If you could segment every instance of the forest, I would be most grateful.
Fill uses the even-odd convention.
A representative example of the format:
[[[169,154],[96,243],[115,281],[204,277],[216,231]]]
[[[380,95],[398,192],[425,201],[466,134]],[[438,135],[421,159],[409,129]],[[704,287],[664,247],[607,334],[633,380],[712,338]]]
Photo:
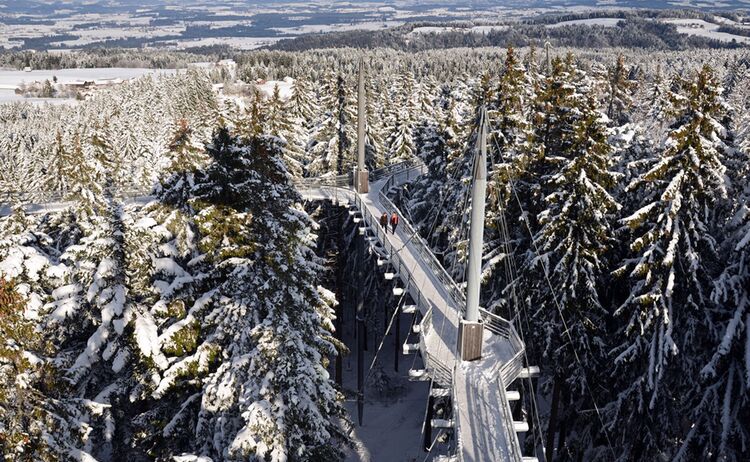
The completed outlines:
[[[456,280],[462,283],[466,263],[469,186],[481,111],[487,110],[490,133],[489,182],[483,267],[482,306],[513,321],[528,347],[529,363],[541,366],[536,393],[554,406],[539,408],[544,437],[531,435],[523,441],[532,454],[551,433],[558,448],[554,461],[746,460],[750,441],[750,305],[750,142],[748,136],[750,65],[743,50],[648,51],[614,48],[605,50],[525,47],[419,51],[332,49],[299,52],[261,51],[237,56],[242,80],[294,78],[291,92],[239,97],[214,90],[217,77],[196,69],[127,83],[72,105],[0,105],[0,196],[13,208],[0,222],[0,452],[9,460],[183,460],[341,460],[351,436],[342,392],[331,376],[332,362],[349,351],[336,337],[336,292],[324,256],[317,253],[320,226],[294,186],[297,178],[335,175],[352,171],[356,141],[356,68],[362,59],[367,70],[367,164],[372,169],[416,158],[427,164],[427,173],[391,194]],[[44,203],[64,201],[64,208],[30,214],[20,202]]]

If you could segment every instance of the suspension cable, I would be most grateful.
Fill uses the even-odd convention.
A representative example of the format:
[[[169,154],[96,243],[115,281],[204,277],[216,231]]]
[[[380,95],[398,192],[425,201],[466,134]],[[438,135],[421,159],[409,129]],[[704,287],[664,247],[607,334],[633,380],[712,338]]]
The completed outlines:
[[[567,321],[565,317],[556,291],[549,275],[549,270],[546,261],[540,258],[540,250],[533,233],[529,225],[528,220],[524,219],[523,221],[530,238],[533,248],[534,253],[541,263],[545,278],[557,310],[563,323],[564,331],[567,336],[572,348],[576,362],[581,370],[585,385],[605,435],[609,449],[613,456],[613,460],[617,459],[607,428],[601,415],[600,409],[597,403],[587,377],[586,370],[581,361],[570,331]],[[520,210],[523,216],[525,211],[515,186],[515,181],[510,177],[509,184]],[[505,161],[500,151],[501,160]]]
[[[501,232],[506,256],[503,259],[507,278],[511,286],[511,300],[517,311],[514,315],[514,321],[516,322],[519,334],[524,345],[524,360],[528,367],[530,365],[524,330],[521,324],[521,316],[525,321],[527,329],[530,329],[525,303],[521,304],[519,302],[516,286],[513,282],[517,276],[517,270],[513,256],[515,252],[512,246],[506,216],[507,210],[502,204],[502,200],[499,192],[499,188],[495,187],[494,192],[496,202],[501,209],[499,217]],[[534,422],[534,433],[538,435],[539,439],[539,443],[542,447],[542,459],[546,462],[546,455],[543,448],[543,434],[541,430],[541,420],[539,415],[536,391],[533,385],[533,379],[529,376],[527,379],[529,383],[529,392],[532,407],[531,414],[532,421]],[[492,137],[495,144],[496,150],[490,150],[493,168],[496,164],[495,153],[497,151],[502,158],[502,152],[497,141],[496,137]],[[524,383],[522,379],[521,386],[525,389]],[[508,176],[512,179],[512,171]]]

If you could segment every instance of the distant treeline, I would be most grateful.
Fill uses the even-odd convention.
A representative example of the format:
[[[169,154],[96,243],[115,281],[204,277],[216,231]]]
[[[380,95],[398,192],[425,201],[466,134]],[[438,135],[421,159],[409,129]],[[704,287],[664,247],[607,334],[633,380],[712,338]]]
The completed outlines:
[[[209,61],[215,61],[230,56],[231,52],[228,47],[193,48],[188,52],[144,50],[129,50],[118,48],[102,48],[70,53],[21,51],[10,51],[0,52],[0,67],[5,68],[22,69],[28,66],[34,69],[56,69],[109,67],[144,68],[164,69],[185,68],[190,62]]]
[[[742,19],[739,12],[710,12],[688,9],[668,9],[666,10],[622,10],[618,11],[606,10],[601,10],[561,14],[550,13],[541,15],[524,21],[527,24],[555,24],[566,21],[580,20],[602,18],[618,18],[625,19],[638,18],[661,19],[673,18],[684,19],[701,19],[710,22],[715,22],[717,16],[738,22]]]
[[[505,29],[497,29],[484,33],[471,33],[467,31],[449,30],[426,34],[408,34],[418,25],[409,25],[382,31],[352,31],[301,36],[294,39],[281,41],[270,47],[277,50],[300,51],[321,48],[371,48],[386,47],[404,51],[421,51],[425,50],[464,47],[506,47],[510,45],[521,47],[541,44],[548,42],[557,47],[584,47],[591,48],[616,47],[667,50],[682,50],[694,48],[736,48],[742,46],[736,43],[726,42],[704,37],[688,36],[678,33],[676,26],[643,18],[625,18],[615,27],[596,25],[575,24],[549,28],[542,24],[514,24]]]

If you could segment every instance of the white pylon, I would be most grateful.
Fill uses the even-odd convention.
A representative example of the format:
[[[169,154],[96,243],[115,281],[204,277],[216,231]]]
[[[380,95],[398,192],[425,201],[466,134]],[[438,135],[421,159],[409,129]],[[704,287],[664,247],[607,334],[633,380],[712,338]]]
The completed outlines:
[[[461,357],[463,361],[472,361],[481,359],[484,338],[483,331],[483,324],[479,318],[479,303],[483,241],[483,236],[485,221],[485,206],[487,182],[487,119],[486,108],[482,107],[480,111],[480,124],[477,142],[477,154],[475,158],[473,176],[471,214],[469,248],[469,258],[467,270],[467,292],[465,312],[465,317],[460,322],[458,340]]]
[[[366,193],[369,189],[369,176],[365,164],[366,125],[366,93],[364,75],[365,77],[364,60],[362,59],[359,64],[358,83],[358,128],[357,151],[357,166],[354,179],[356,192],[361,193]]]
[[[485,207],[487,183],[487,169],[486,165],[487,153],[487,133],[486,108],[482,107],[480,115],[480,123],[473,177],[469,249],[469,258],[468,263],[466,309],[465,319],[470,322],[477,322],[479,318],[479,300],[483,242],[483,236],[485,221]]]

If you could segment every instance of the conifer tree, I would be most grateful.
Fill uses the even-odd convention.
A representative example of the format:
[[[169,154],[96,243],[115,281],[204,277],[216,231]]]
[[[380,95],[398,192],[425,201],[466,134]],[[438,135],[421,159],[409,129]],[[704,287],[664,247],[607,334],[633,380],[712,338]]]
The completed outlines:
[[[392,117],[389,133],[386,143],[387,153],[386,158],[388,164],[393,164],[405,161],[411,159],[414,153],[412,126],[411,125],[411,118],[408,114],[406,108],[400,108]]]
[[[383,139],[383,118],[381,115],[383,111],[383,97],[382,80],[368,79],[366,82],[366,117],[367,117],[365,130],[365,159],[367,167],[370,171],[383,167],[386,162],[385,143]]]
[[[298,77],[293,82],[291,95],[289,101],[289,109],[291,113],[291,117],[302,123],[303,126],[308,127],[311,125],[315,115],[315,109],[313,101],[313,95],[308,81],[303,77]]]
[[[356,119],[355,104],[346,86],[343,76],[334,77],[330,76],[326,78],[326,83],[321,90],[323,112],[322,119],[314,131],[310,148],[311,161],[308,167],[308,175],[313,176],[336,174],[343,174],[351,170],[354,162],[352,147],[356,139],[355,123]]]
[[[90,429],[89,425],[80,420],[82,404],[66,397],[66,391],[56,380],[56,371],[44,356],[49,353],[49,347],[39,334],[33,322],[24,315],[26,304],[14,285],[0,276],[0,456],[7,460],[27,461],[85,460],[92,457],[81,449]]]
[[[273,93],[268,103],[268,114],[266,122],[266,133],[280,138],[285,141],[284,158],[288,169],[293,176],[298,177],[302,176],[303,161],[305,156],[304,149],[294,137],[299,131],[294,129],[293,122],[290,118],[286,102],[281,97],[279,86],[275,85]]]
[[[273,137],[237,138],[220,129],[208,151],[213,162],[199,173],[192,198],[202,258],[192,269],[203,288],[188,299],[194,300],[181,320],[167,329],[162,336],[173,339],[174,347],[168,348],[170,363],[153,395],[156,399],[180,402],[169,414],[169,422],[161,436],[167,439],[184,431],[195,432],[187,442],[190,453],[228,460],[263,459],[269,460],[308,459],[334,460],[341,456],[334,442],[346,439],[336,422],[344,410],[325,370],[327,358],[335,354],[334,342],[330,334],[332,311],[319,296],[314,282],[319,266],[309,247],[309,219],[293,205],[299,201],[281,159],[281,147]],[[184,382],[189,376],[192,386]]]
[[[741,149],[733,154],[740,158],[727,158],[733,171],[726,173],[732,180],[726,215],[713,230],[720,238],[723,269],[713,283],[711,298],[716,307],[710,311],[709,322],[715,326],[716,335],[708,352],[703,357],[705,362],[700,372],[702,384],[700,399],[690,411],[691,427],[682,439],[676,460],[708,459],[716,456],[718,460],[741,461],[750,443],[750,401],[748,391],[750,387],[750,336],[747,331],[750,324],[750,210],[750,166],[746,149]],[[747,102],[739,98],[739,104],[733,111],[739,111],[745,119],[744,106]],[[734,92],[745,92],[740,82]]]
[[[520,174],[523,153],[528,151],[528,142],[531,135],[531,127],[528,120],[527,108],[534,97],[531,81],[523,65],[518,58],[514,49],[510,46],[507,51],[503,70],[496,92],[496,99],[488,115],[491,126],[491,141],[490,152],[495,163],[490,187],[493,192],[490,199],[495,204],[490,206],[490,215],[497,208],[506,208],[511,202],[511,181],[516,181]]]
[[[546,112],[541,114],[542,125],[535,142],[542,142],[542,157],[533,160],[522,188],[537,182],[544,195],[545,208],[538,213],[536,222],[538,227],[528,247],[520,249],[519,282],[511,281],[506,293],[515,285],[524,305],[529,324],[525,337],[532,356],[546,366],[542,384],[551,393],[553,402],[548,429],[550,442],[559,428],[561,440],[570,432],[578,438],[571,442],[571,449],[582,453],[590,446],[588,422],[579,420],[568,410],[592,407],[590,391],[592,374],[601,369],[606,357],[603,327],[607,321],[608,309],[601,297],[609,267],[607,259],[614,242],[612,222],[619,205],[609,192],[615,185],[617,177],[611,170],[611,151],[607,138],[605,116],[598,111],[591,79],[569,61],[564,63],[556,60],[540,102]]]
[[[685,82],[674,103],[679,112],[660,160],[628,187],[627,191],[642,192],[645,205],[622,220],[636,235],[630,246],[631,256],[615,274],[628,277],[631,292],[616,313],[627,321],[621,330],[622,342],[615,350],[618,397],[609,408],[614,418],[610,427],[623,429],[615,443],[627,458],[652,458],[669,446],[668,440],[679,435],[679,429],[661,424],[694,409],[697,382],[685,378],[698,376],[707,356],[702,346],[717,334],[708,322],[710,270],[717,260],[715,239],[709,232],[714,217],[710,211],[727,196],[721,153],[725,146],[722,139],[725,135],[720,120],[725,109],[711,69],[705,66],[693,80]],[[639,438],[632,437],[630,430],[638,432]]]
[[[615,65],[608,71],[609,75],[609,89],[607,99],[607,115],[614,124],[621,125],[629,121],[629,111],[633,103],[632,94],[634,83],[629,80],[629,73],[625,63],[625,59],[623,55],[619,55]]]

